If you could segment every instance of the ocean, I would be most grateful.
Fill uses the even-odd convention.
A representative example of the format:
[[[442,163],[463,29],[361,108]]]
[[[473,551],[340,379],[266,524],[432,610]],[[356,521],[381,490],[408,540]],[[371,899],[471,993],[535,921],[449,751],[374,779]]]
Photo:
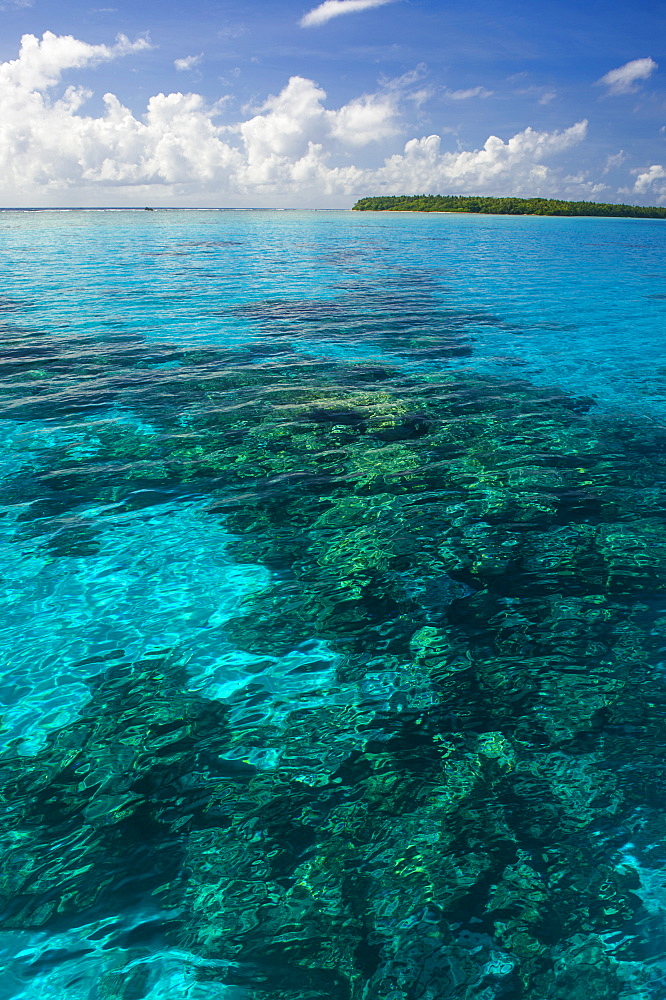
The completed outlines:
[[[0,1000],[605,1000],[664,1000],[666,987],[666,226],[661,220],[281,211],[0,211],[0,367],[1,727]]]

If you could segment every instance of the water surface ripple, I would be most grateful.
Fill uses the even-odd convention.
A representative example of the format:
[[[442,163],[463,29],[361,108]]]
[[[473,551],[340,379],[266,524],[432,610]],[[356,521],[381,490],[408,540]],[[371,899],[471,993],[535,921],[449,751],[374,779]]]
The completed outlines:
[[[666,994],[666,524],[666,404],[663,351],[666,227],[661,221],[279,212],[89,212],[0,213],[3,286],[0,301],[0,546],[2,557],[0,784],[4,862],[0,874],[1,1000],[554,1000],[662,1000]]]

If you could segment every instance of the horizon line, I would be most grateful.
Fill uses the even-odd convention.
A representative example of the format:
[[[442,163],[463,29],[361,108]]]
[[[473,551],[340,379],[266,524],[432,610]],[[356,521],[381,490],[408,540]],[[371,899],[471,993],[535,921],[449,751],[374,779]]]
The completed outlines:
[[[286,207],[278,206],[137,206],[133,205],[119,206],[73,206],[0,206],[0,212],[79,211],[137,211],[142,212],[151,211],[311,211],[318,212],[351,211],[351,208],[306,208],[295,206]]]

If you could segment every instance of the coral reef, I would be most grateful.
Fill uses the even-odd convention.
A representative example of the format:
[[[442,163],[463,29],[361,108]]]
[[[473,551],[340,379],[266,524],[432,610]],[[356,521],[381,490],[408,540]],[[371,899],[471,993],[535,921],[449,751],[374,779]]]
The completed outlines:
[[[89,511],[127,512],[195,496],[208,501],[208,516],[232,531],[234,560],[268,568],[271,584],[249,595],[224,626],[225,637],[247,657],[245,681],[219,698],[191,689],[188,663],[176,647],[132,663],[119,654],[100,665],[78,720],[54,731],[29,761],[18,742],[0,760],[5,862],[0,880],[5,928],[44,929],[87,922],[148,897],[171,917],[161,924],[167,947],[199,956],[196,979],[225,984],[249,1000],[572,1000],[646,1000],[655,996],[641,929],[650,911],[637,872],[621,849],[657,821],[655,804],[664,793],[664,590],[666,586],[666,440],[656,424],[596,415],[588,400],[476,374],[312,356],[312,342],[332,336],[386,343],[412,361],[466,352],[465,321],[434,310],[428,297],[419,316],[400,314],[400,300],[372,301],[356,319],[344,296],[330,307],[265,302],[243,312],[265,335],[238,348],[189,352],[125,342],[107,354],[92,342],[79,345],[89,392],[67,393],[67,361],[39,348],[2,371],[9,396],[17,371],[36,388],[31,402],[15,402],[32,460],[4,482],[2,503],[22,505],[17,538],[38,540],[54,561],[94,553],[99,526]],[[148,994],[148,945],[137,935],[126,943],[132,975],[107,971],[100,990],[126,1000]],[[67,430],[29,436],[47,401]]]

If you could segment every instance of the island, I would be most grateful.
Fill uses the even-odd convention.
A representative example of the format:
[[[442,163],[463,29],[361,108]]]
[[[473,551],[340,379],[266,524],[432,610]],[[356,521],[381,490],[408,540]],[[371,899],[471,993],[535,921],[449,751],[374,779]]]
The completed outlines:
[[[666,207],[651,207],[577,201],[567,201],[556,199],[444,195],[421,195],[411,196],[396,196],[365,197],[355,203],[353,211],[428,212],[547,216],[591,216],[666,219]]]

